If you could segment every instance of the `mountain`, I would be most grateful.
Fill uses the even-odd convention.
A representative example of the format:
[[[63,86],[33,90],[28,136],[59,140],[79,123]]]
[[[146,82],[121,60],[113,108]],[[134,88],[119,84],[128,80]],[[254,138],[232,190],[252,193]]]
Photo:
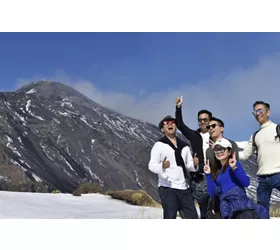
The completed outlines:
[[[26,85],[14,92],[0,93],[0,142],[6,163],[1,162],[1,146],[0,150],[0,180],[9,178],[1,169],[8,164],[14,168],[21,169],[25,177],[32,181],[40,182],[50,190],[58,189],[62,192],[73,192],[81,182],[96,182],[108,189],[145,189],[154,199],[159,200],[157,188],[157,176],[149,171],[147,166],[149,159],[151,147],[162,135],[155,125],[125,116],[102,106],[70,87],[61,83],[49,81],[40,81]],[[252,184],[248,189],[250,195],[255,196],[256,184],[254,177],[256,172],[255,159],[244,162],[245,168],[252,178]],[[273,192],[273,202],[280,201],[280,193]]]

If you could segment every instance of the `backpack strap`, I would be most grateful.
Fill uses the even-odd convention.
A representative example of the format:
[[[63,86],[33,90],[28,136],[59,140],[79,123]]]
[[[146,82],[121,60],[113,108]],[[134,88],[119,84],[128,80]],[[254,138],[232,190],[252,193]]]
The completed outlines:
[[[254,147],[256,151],[256,155],[258,155],[258,151],[257,153],[258,149],[257,146],[255,142],[255,140],[256,134],[261,130],[257,130],[259,131],[254,132],[252,136],[253,146]]]
[[[280,142],[280,125],[277,125],[276,128],[276,134],[278,135],[275,136],[275,140],[277,140],[277,137]]]

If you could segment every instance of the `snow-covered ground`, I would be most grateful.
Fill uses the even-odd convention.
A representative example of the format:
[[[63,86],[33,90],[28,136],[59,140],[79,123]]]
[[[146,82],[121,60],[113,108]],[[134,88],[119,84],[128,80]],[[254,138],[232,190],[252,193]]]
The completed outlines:
[[[96,219],[157,219],[162,219],[162,209],[133,206],[121,201],[113,199],[111,197],[98,194],[88,194],[81,197],[76,197],[70,194],[52,194],[30,193],[8,192],[0,191],[0,219]]]

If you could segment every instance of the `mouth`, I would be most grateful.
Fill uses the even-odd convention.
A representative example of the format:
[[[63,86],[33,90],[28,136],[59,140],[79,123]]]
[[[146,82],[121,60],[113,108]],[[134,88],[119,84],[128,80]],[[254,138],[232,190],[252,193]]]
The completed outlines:
[[[208,132],[210,133],[208,134],[213,135],[215,132],[215,130],[212,130]]]
[[[173,129],[173,127],[168,127],[168,131],[172,131]]]

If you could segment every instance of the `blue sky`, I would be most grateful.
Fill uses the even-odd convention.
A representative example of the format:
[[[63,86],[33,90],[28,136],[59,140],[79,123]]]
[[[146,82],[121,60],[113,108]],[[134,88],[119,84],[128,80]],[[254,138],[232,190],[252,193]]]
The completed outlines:
[[[253,100],[263,98],[272,104],[277,103],[274,87],[278,87],[277,80],[280,76],[278,72],[280,45],[280,33],[275,33],[0,33],[0,91],[14,91],[21,83],[42,78],[57,79],[71,85],[103,105],[112,107],[127,115],[156,123],[160,117],[168,113],[174,114],[174,101],[177,95],[184,94],[184,117],[186,122],[196,129],[196,112],[203,107],[209,109],[226,122],[226,136],[238,140],[247,140],[249,136],[258,126],[250,114]],[[264,82],[269,85],[267,93],[263,94]],[[275,110],[275,120],[280,110]]]

